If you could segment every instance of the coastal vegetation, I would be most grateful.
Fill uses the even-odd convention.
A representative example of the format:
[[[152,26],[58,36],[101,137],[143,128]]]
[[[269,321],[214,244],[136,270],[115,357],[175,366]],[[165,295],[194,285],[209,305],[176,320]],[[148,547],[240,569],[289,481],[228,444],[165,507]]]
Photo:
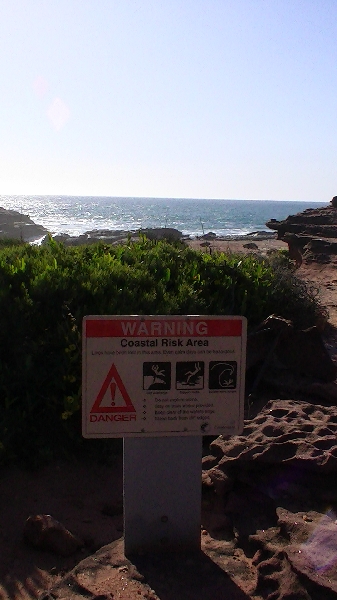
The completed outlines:
[[[297,280],[290,267],[286,252],[278,252],[268,259],[253,255],[211,254],[196,251],[181,243],[143,239],[117,246],[100,243],[67,248],[51,239],[43,246],[15,243],[0,245],[0,463],[21,462],[34,466],[53,458],[86,451],[113,452],[115,440],[82,440],[80,418],[81,394],[81,334],[82,320],[85,315],[114,314],[208,314],[246,315],[250,329],[271,314],[277,314],[294,321],[297,327],[313,325],[321,310],[315,293]]]

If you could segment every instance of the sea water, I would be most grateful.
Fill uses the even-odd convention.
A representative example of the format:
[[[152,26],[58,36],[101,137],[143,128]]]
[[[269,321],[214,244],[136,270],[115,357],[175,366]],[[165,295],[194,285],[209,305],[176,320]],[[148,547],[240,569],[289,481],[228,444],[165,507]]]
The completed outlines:
[[[268,230],[265,222],[273,218],[280,220],[309,208],[315,208],[329,204],[323,202],[247,200],[230,200],[158,198],[57,196],[1,195],[0,206],[6,209],[15,210],[29,216],[35,223],[46,227],[51,234],[66,233],[73,236],[77,236],[87,231],[101,229],[134,231],[144,228],[165,227],[176,228],[185,235],[195,237],[211,231],[218,236],[236,236],[245,235],[252,232]]]

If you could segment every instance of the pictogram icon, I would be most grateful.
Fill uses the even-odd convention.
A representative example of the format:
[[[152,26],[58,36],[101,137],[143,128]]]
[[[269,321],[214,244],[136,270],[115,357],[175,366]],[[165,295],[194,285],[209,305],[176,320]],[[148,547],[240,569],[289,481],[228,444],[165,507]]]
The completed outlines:
[[[176,367],[176,390],[193,389],[203,389],[204,385],[204,361],[196,361],[192,362],[177,362]]]
[[[171,362],[159,362],[143,362],[143,390],[171,390]]]
[[[211,361],[209,364],[209,389],[216,390],[235,389],[237,384],[237,361]]]
[[[106,377],[94,403],[91,409],[90,413],[113,413],[136,412],[128,393],[126,389],[114,363],[113,363]]]

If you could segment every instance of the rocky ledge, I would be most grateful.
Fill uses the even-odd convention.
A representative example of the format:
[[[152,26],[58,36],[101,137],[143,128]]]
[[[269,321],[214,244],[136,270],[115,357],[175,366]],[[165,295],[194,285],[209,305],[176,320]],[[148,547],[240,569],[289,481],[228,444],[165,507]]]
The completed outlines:
[[[102,242],[109,244],[118,244],[127,242],[128,240],[132,241],[136,241],[143,235],[150,239],[178,241],[184,239],[182,232],[173,228],[146,228],[148,229],[132,230],[120,230],[96,229],[88,231],[76,237],[65,233],[58,234],[53,236],[55,240],[62,243],[67,246],[87,245]]]
[[[241,435],[228,438],[219,437],[210,444],[211,454],[203,458],[203,483],[205,491],[209,490],[209,513],[204,515],[204,526],[210,531],[226,534],[228,542],[244,550],[245,556],[251,556],[257,571],[256,587],[252,592],[269,600],[297,599],[306,600],[313,599],[318,600],[336,598],[337,588],[337,516],[336,511],[337,493],[335,483],[337,468],[337,446],[336,442],[337,424],[337,408],[294,400],[271,400],[255,418],[247,422]]]
[[[100,242],[111,244],[117,244],[124,243],[128,241],[137,241],[143,235],[152,240],[187,241],[191,240],[190,235],[185,235],[180,231],[174,228],[146,228],[138,230],[120,230],[96,229],[88,231],[76,237],[63,233],[52,236],[56,241],[60,242],[67,246],[71,245],[92,244]],[[248,241],[252,240],[259,241],[276,238],[276,233],[274,234],[268,231],[256,231],[240,236],[235,236],[235,240]],[[211,246],[214,241],[229,241],[234,239],[233,236],[219,236],[213,232],[208,232],[203,235],[196,238],[204,246]],[[45,239],[47,242],[48,236]]]
[[[333,255],[337,255],[337,197],[335,195],[328,206],[315,209],[307,209],[301,213],[288,216],[284,221],[279,221],[272,219],[266,223],[267,227],[277,232],[277,238],[287,243],[289,248],[290,257],[295,260],[297,266],[299,267],[303,260],[307,261],[329,262],[329,256]]]
[[[47,229],[40,225],[35,224],[28,215],[25,215],[13,210],[8,210],[0,207],[0,239],[18,239],[27,242],[34,241],[41,238],[47,234]]]

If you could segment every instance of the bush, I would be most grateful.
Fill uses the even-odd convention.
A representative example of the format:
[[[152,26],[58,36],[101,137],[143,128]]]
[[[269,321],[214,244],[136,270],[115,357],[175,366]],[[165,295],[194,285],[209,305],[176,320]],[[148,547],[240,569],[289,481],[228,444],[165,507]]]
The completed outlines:
[[[48,246],[39,247],[22,244],[0,248],[0,379],[1,401],[0,432],[0,462],[22,460],[32,464],[82,450],[88,443],[82,440],[80,422],[81,384],[81,336],[82,320],[85,315],[116,314],[241,314],[246,316],[251,327],[273,313],[292,319],[303,327],[312,324],[320,310],[316,297],[294,278],[293,274],[284,266],[251,256],[239,256],[220,254],[211,255],[195,251],[179,243],[149,241],[144,238],[139,242],[116,247],[102,243],[88,246],[66,247],[50,239]]]

